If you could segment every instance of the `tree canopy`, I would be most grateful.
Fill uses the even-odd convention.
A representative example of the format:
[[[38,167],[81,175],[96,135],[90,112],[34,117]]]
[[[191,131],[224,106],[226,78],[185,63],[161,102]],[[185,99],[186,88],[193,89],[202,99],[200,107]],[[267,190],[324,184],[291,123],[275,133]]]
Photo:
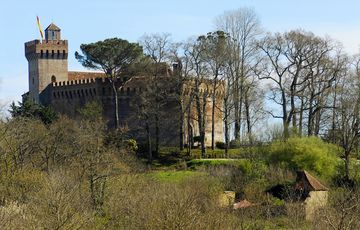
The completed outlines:
[[[12,117],[21,117],[32,118],[41,120],[44,124],[49,124],[56,120],[58,116],[54,110],[50,107],[43,106],[41,105],[35,104],[29,100],[25,100],[24,102],[18,102],[18,106],[13,102],[10,106],[10,107],[9,111]]]
[[[77,51],[75,54],[76,59],[85,67],[98,70],[102,70],[110,81],[111,82],[114,95],[115,115],[115,128],[118,128],[119,124],[119,111],[118,98],[117,93],[119,86],[115,86],[115,81],[113,80],[120,76],[120,74],[139,60],[143,55],[143,50],[141,46],[137,43],[131,43],[126,40],[118,38],[110,38],[103,41],[99,41],[94,43],[86,44],[82,44],[80,47],[83,54],[84,55],[80,55]],[[121,88],[125,84],[123,81]]]
[[[140,58],[143,54],[143,50],[141,46],[137,43],[131,43],[125,40],[118,38],[111,38],[107,39],[93,43],[87,44],[83,44],[80,46],[82,53],[82,55],[77,52],[75,54],[76,59],[85,67],[104,71],[108,76],[113,78],[119,75],[119,73],[123,71]]]

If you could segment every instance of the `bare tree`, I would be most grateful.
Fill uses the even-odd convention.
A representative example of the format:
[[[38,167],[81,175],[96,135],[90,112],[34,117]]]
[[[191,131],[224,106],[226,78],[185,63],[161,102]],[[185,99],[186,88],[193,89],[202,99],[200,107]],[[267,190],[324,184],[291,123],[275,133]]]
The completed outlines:
[[[192,70],[192,66],[190,58],[187,52],[182,52],[188,50],[188,44],[184,43],[173,43],[170,50],[170,58],[173,63],[173,71],[174,89],[175,89],[174,93],[177,103],[179,107],[179,149],[182,150],[184,149],[184,130],[186,113],[188,113],[186,126],[188,127],[187,134],[188,139],[186,140],[188,150],[188,154],[190,154],[192,143],[192,138],[190,134],[193,131],[189,130],[190,128],[190,112],[192,103],[192,98],[189,92],[189,88],[185,87],[190,80],[190,73]]]
[[[262,32],[260,26],[260,22],[254,10],[247,8],[239,8],[241,9],[226,12],[222,15],[216,18],[215,23],[217,29],[226,32],[230,38],[228,46],[229,46],[228,52],[227,63],[229,69],[229,73],[233,79],[232,89],[231,91],[233,96],[232,100],[234,104],[234,136],[236,140],[240,140],[240,131],[242,123],[242,116],[244,109],[246,110],[245,115],[247,122],[249,123],[250,118],[246,117],[249,115],[249,104],[244,107],[244,100],[246,103],[251,102],[246,98],[250,96],[245,92],[251,92],[246,90],[246,88],[254,86],[246,85],[256,53],[257,48],[256,45],[256,41],[258,37]],[[248,133],[252,131],[248,127]]]
[[[163,97],[164,89],[158,86],[162,84],[158,81],[162,81],[164,80],[158,77],[163,76],[168,74],[167,62],[169,57],[171,45],[170,34],[165,33],[163,34],[157,34],[145,35],[140,39],[140,43],[143,47],[144,53],[148,55],[154,63],[152,73],[153,78],[150,82],[153,94],[151,95],[154,99],[150,106],[155,107],[154,113],[155,133],[155,153],[158,154],[159,153],[160,137],[160,116],[161,106],[165,104],[164,101],[167,97]]]
[[[329,65],[330,53],[333,47],[327,40],[315,36],[311,33],[298,30],[289,32],[282,34],[268,35],[259,43],[259,47],[262,51],[264,55],[264,67],[256,73],[262,80],[266,79],[271,81],[270,88],[270,99],[276,104],[281,105],[281,115],[276,115],[270,112],[273,117],[282,119],[285,137],[289,137],[289,128],[292,124],[293,129],[297,128],[300,123],[302,127],[303,114],[305,110],[309,110],[311,123],[313,120],[315,94],[318,96],[332,85],[331,83],[335,78],[336,74],[330,72]],[[316,86],[321,85],[321,90],[317,94],[314,90],[310,90],[310,98],[306,91],[309,87],[312,89]],[[298,114],[301,115],[298,122]],[[322,82],[318,81],[321,76]],[[326,73],[326,78],[322,75]]]
[[[204,55],[204,59],[208,66],[210,70],[211,75],[212,75],[210,84],[212,85],[210,94],[212,106],[211,109],[211,148],[214,149],[215,147],[215,111],[218,110],[217,101],[217,93],[218,89],[222,87],[223,83],[222,79],[224,76],[224,72],[226,60],[227,43],[228,35],[222,31],[217,31],[215,32],[210,32],[205,36],[200,36],[199,38],[204,44],[205,50]]]
[[[189,42],[188,49],[184,52],[186,52],[186,56],[190,58],[192,68],[194,75],[193,80],[189,81],[186,87],[191,91],[191,96],[194,100],[196,111],[196,120],[198,125],[202,156],[204,157],[206,153],[205,138],[205,130],[207,122],[206,115],[206,110],[208,101],[210,84],[206,80],[208,74],[208,70],[206,67],[206,63],[203,58],[206,51],[204,44],[201,39],[197,39]]]
[[[350,174],[351,154],[359,148],[360,118],[360,77],[359,66],[360,60],[357,56],[354,61],[354,68],[348,70],[346,77],[341,80],[338,86],[337,97],[338,104],[336,106],[335,130],[331,130],[331,134],[335,138],[329,138],[335,140],[335,143],[343,148],[343,153],[342,158],[344,159],[345,167],[345,181],[350,181]]]

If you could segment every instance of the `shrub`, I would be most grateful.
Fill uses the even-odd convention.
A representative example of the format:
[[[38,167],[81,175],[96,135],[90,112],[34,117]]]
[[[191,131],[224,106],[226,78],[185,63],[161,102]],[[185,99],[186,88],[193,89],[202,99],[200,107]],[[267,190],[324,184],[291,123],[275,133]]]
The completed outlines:
[[[271,144],[269,148],[269,152],[270,152],[268,160],[271,163],[277,164],[283,167],[292,169],[293,170],[308,170],[313,171],[320,175],[325,177],[332,176],[335,174],[339,161],[337,157],[338,147],[334,145],[327,143],[316,137],[305,137],[301,138],[297,137],[293,137],[295,138],[290,138],[286,141],[276,141]]]
[[[201,136],[194,136],[193,138],[193,142],[196,143],[200,143],[202,139]]]
[[[241,146],[241,141],[239,140],[231,140],[229,144],[231,149],[236,148],[240,148]]]
[[[215,143],[216,148],[221,149],[226,149],[226,144],[224,142],[218,141]]]
[[[129,139],[125,142],[127,142],[127,148],[133,152],[136,152],[138,150],[138,146],[136,140],[134,139]]]

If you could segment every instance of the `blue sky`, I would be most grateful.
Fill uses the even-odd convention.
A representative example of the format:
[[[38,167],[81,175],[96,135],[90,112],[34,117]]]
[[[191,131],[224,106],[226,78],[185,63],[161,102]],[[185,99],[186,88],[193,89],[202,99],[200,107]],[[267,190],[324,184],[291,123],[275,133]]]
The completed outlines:
[[[352,0],[304,0],[300,1],[286,0],[176,0],[169,1],[163,0],[69,0],[55,1],[33,0],[2,0],[0,7],[0,104],[20,100],[22,94],[28,90],[27,69],[27,62],[24,56],[24,42],[40,38],[36,23],[36,15],[39,15],[44,30],[52,21],[62,29],[62,38],[69,40],[69,70],[83,70],[74,58],[74,52],[79,50],[79,44],[93,42],[112,37],[119,37],[134,42],[138,40],[144,33],[166,32],[172,34],[173,41],[183,41],[190,37],[206,33],[214,29],[213,24],[214,18],[225,11],[245,7],[252,7],[258,15],[265,30],[272,32],[281,32],[301,28],[322,36],[327,35],[343,43],[344,47],[348,53],[354,54],[359,51],[360,37],[360,1]]]

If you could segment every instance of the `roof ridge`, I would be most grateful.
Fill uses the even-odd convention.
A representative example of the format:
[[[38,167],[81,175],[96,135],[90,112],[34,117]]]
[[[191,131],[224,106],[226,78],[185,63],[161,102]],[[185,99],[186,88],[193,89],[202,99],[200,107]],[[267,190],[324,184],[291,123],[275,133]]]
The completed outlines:
[[[329,189],[325,186],[317,179],[308,172],[305,170],[303,170],[303,172],[307,181],[310,185],[315,191],[326,191]]]
[[[45,30],[45,31],[48,30],[59,30],[60,32],[61,29],[53,23],[51,23]]]

